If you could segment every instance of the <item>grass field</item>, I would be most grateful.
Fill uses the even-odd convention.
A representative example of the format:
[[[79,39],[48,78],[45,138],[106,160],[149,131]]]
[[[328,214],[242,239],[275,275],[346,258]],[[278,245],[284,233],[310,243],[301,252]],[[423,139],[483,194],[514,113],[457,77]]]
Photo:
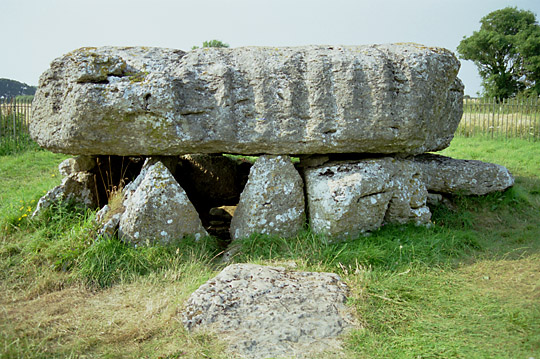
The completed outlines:
[[[243,251],[233,261],[286,265],[294,262],[298,270],[338,272],[352,290],[348,302],[360,326],[343,336],[343,351],[321,357],[343,358],[540,358],[540,145],[524,140],[492,140],[484,136],[466,137],[458,137],[443,153],[457,158],[476,159],[503,164],[516,175],[516,185],[508,191],[481,197],[455,197],[449,205],[432,208],[434,225],[429,228],[410,226],[385,226],[371,235],[340,243],[330,243],[308,232],[291,239],[256,236],[239,243]],[[187,240],[168,247],[131,248],[112,240],[95,241],[94,213],[58,206],[39,219],[32,221],[28,217],[42,193],[61,181],[55,169],[64,156],[31,149],[0,158],[0,353],[1,358],[228,358],[220,339],[211,333],[187,333],[179,320],[183,303],[196,288],[224,267],[219,260],[217,244],[212,240],[196,243]]]

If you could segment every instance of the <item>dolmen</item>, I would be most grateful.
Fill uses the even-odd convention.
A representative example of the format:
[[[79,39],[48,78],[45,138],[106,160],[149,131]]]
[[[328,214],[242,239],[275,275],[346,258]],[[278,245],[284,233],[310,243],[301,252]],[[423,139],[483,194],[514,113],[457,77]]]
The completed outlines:
[[[190,51],[142,47],[81,48],[56,59],[40,79],[32,110],[31,135],[44,149],[76,156],[59,165],[65,180],[41,199],[36,216],[59,198],[99,209],[103,235],[117,234],[123,241],[137,245],[167,243],[190,235],[198,240],[209,234],[224,233],[234,241],[258,233],[291,237],[307,227],[334,240],[355,237],[389,223],[429,224],[431,215],[427,200],[449,194],[482,195],[511,187],[515,181],[507,169],[495,164],[449,158],[430,153],[449,147],[462,115],[463,85],[457,76],[460,62],[449,50],[410,43],[361,46],[335,46],[204,48]]]

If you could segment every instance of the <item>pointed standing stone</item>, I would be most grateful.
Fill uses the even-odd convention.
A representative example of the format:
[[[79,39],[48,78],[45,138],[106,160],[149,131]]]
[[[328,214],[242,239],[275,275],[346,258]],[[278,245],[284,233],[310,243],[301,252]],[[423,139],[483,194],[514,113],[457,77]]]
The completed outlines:
[[[120,219],[119,228],[119,237],[125,241],[140,245],[150,244],[155,242],[168,243],[176,239],[191,235],[198,239],[207,234],[194,207],[181,187],[176,181],[168,169],[161,162],[157,162],[140,172],[143,178],[137,178],[134,182],[139,184],[136,188],[127,198],[124,202],[125,210]]]
[[[248,181],[241,195],[240,200],[231,223],[230,233],[232,239],[244,238],[254,233],[258,233],[290,237],[295,235],[303,228],[305,221],[305,205],[302,179],[288,156],[272,156],[266,155],[259,157],[251,169]]]

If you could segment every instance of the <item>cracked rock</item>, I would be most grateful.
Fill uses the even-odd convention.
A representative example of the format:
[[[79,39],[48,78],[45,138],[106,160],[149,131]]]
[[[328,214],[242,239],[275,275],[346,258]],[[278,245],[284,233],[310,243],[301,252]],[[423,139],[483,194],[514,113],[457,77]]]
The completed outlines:
[[[409,43],[356,46],[245,47],[229,49],[205,48],[186,52],[179,50],[142,47],[115,47],[81,48],[54,60],[48,70],[41,76],[33,104],[30,134],[41,146],[55,152],[88,155],[152,156],[157,155],[181,155],[189,153],[282,154],[294,155],[336,153],[397,153],[418,154],[448,147],[462,115],[463,85],[457,77],[460,63],[451,51]]]
[[[390,157],[369,159],[328,163],[322,166],[305,169],[306,190],[309,213],[309,222],[312,230],[317,233],[322,233],[335,238],[344,238],[353,237],[365,232],[379,228],[384,223],[403,223],[411,221],[420,224],[429,223],[431,215],[426,203],[427,191],[415,164],[408,160],[401,160]]]
[[[97,205],[97,197],[95,191],[95,178],[93,174],[88,172],[72,172],[63,179],[61,184],[50,190],[38,201],[36,208],[31,217],[37,217],[54,203],[62,202],[66,203],[70,202],[83,208],[95,208]]]

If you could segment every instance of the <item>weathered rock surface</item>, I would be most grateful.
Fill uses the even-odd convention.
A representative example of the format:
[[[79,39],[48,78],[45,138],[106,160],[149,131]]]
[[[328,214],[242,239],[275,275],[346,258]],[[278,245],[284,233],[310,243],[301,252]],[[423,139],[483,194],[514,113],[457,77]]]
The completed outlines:
[[[125,199],[123,203],[125,210],[120,217],[119,226],[119,237],[125,241],[135,244],[166,243],[187,236],[193,236],[197,239],[207,234],[199,218],[198,214],[185,193],[164,164],[159,161],[152,164],[147,160],[140,175],[124,190]]]
[[[175,155],[191,153],[290,154],[359,153],[401,153],[418,154],[447,147],[461,118],[463,86],[457,76],[460,62],[447,50],[414,44],[392,44],[364,46],[313,46],[282,48],[251,47],[230,49],[204,48],[185,53],[179,50],[137,47],[127,48],[104,47],[79,49],[53,61],[50,68],[42,75],[33,105],[33,117],[30,128],[32,137],[43,147],[56,152],[90,155]]]
[[[125,209],[123,206],[117,213],[112,213],[109,205],[105,205],[101,210],[96,213],[96,222],[101,226],[98,230],[98,235],[105,237],[113,237],[117,232],[119,225],[120,219]]]
[[[73,174],[77,172],[88,172],[95,168],[97,164],[95,157],[91,156],[78,156],[73,158],[69,158],[60,163],[58,168],[59,172],[62,176],[66,177]]]
[[[95,178],[93,174],[88,172],[74,172],[63,178],[62,183],[49,191],[44,196],[40,198],[34,211],[31,217],[36,217],[54,203],[65,202],[70,202],[76,205],[79,205],[84,208],[95,208],[97,205],[97,199],[95,191]]]
[[[461,160],[434,154],[424,154],[414,157],[414,162],[418,164],[428,191],[449,194],[478,195],[484,195],[493,192],[502,191],[514,185],[514,178],[510,172],[504,166],[475,160]]]
[[[347,293],[347,287],[335,273],[292,272],[281,267],[269,267],[250,264],[235,264],[227,267],[218,275],[204,284],[191,295],[183,312],[183,323],[188,330],[206,329],[216,331],[221,338],[230,343],[229,349],[235,354],[246,358],[291,357],[301,357],[338,347],[336,337],[352,324],[345,305]]]
[[[110,194],[123,187],[121,206],[99,214],[103,219],[102,235],[113,235],[117,231],[124,240],[135,243],[166,242],[188,235],[205,236],[207,231],[225,240],[243,238],[255,233],[293,236],[304,226],[306,212],[313,230],[336,238],[354,236],[377,228],[385,223],[429,223],[431,214],[426,204],[429,190],[432,204],[445,199],[440,194],[481,195],[506,189],[514,184],[513,176],[502,166],[476,161],[458,160],[425,153],[448,147],[461,117],[463,86],[457,76],[459,61],[447,50],[414,44],[389,44],[365,46],[311,46],[282,48],[250,47],[231,49],[206,48],[187,52],[169,49],[134,47],[83,48],[56,59],[42,76],[34,102],[30,132],[41,146],[53,151],[81,155],[65,161],[58,167],[65,180],[40,200],[35,215],[55,201],[68,199],[92,208],[110,202]],[[223,154],[262,155],[246,176],[250,168]],[[217,207],[234,205],[239,201],[229,229],[229,217],[217,212]],[[307,200],[305,204],[302,179],[290,161],[290,155],[301,157],[297,166],[304,174]]]
[[[407,160],[399,160],[397,163],[397,171],[393,179],[392,188],[393,195],[388,205],[384,220],[387,223],[398,223],[402,224],[410,222],[418,224],[426,224],[430,222],[431,217],[431,213],[427,205],[427,198],[428,194],[419,166],[412,162]]]
[[[151,167],[159,162],[165,166],[169,171],[171,175],[173,172],[173,168],[176,168],[176,162],[172,163],[172,161],[166,157],[157,156],[153,156],[145,159],[142,167],[138,175],[130,182],[123,188],[123,193],[124,201],[128,200],[131,195],[136,191],[145,177]]]
[[[230,231],[232,239],[245,238],[254,233],[258,233],[290,237],[295,235],[304,227],[305,219],[305,203],[302,179],[288,156],[274,156],[266,155],[258,158],[250,171],[248,181],[241,196],[231,223]]]
[[[395,159],[390,157],[343,162],[333,162],[317,167],[305,169],[305,178],[310,226],[315,233],[323,233],[336,238],[354,237],[364,232],[373,230],[381,226],[384,222],[403,223],[411,221],[421,224],[429,222],[431,214],[426,205],[427,192],[418,172],[418,168],[412,161]]]

